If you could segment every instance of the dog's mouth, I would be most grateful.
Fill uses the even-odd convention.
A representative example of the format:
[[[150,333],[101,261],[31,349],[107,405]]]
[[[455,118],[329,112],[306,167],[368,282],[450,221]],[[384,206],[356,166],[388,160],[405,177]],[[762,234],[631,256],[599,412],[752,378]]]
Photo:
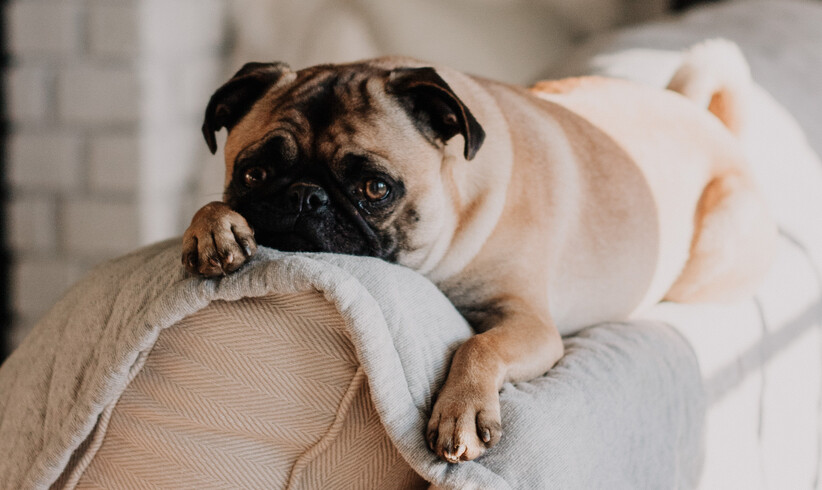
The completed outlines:
[[[331,209],[321,213],[284,212],[281,207],[262,202],[240,204],[236,203],[232,207],[245,218],[254,230],[256,242],[260,245],[290,252],[328,252],[358,255],[375,255],[354,224],[348,222]]]
[[[258,244],[288,252],[326,252],[325,247],[311,240],[293,232],[281,233],[266,235],[265,238],[258,238]]]
[[[250,224],[255,231],[255,237],[258,244],[284,251],[295,252],[324,252],[333,251],[328,239],[318,231],[317,223],[309,223],[316,220],[311,220],[299,215],[286,218],[272,227],[270,222],[262,226]]]

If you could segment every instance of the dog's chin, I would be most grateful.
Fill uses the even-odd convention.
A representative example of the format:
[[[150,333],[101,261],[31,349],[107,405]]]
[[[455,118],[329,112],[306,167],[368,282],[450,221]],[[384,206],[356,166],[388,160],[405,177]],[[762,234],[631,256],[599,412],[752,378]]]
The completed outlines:
[[[257,243],[264,246],[287,252],[325,252],[358,255],[372,255],[369,251],[364,248],[364,244],[357,240],[352,240],[348,233],[329,226],[325,226],[312,220],[298,220],[291,226],[276,226],[269,228],[262,226],[254,226]]]
[[[378,250],[373,250],[369,243],[355,226],[347,221],[339,222],[339,218],[330,213],[319,215],[307,215],[284,213],[270,209],[247,206],[238,206],[234,209],[244,216],[254,231],[256,242],[260,245],[288,252],[323,252],[369,256],[378,256]]]
[[[282,251],[291,252],[330,252],[328,244],[324,244],[317,240],[303,236],[294,232],[274,232],[264,233],[257,232],[256,237],[258,244]]]

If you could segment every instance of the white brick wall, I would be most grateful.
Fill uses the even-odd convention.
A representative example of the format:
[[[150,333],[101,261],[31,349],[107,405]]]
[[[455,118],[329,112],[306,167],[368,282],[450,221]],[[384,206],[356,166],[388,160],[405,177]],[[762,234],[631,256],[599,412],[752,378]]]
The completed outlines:
[[[199,131],[203,108],[222,75],[220,46],[224,40],[224,0],[11,0],[5,9],[10,65],[5,75],[11,132],[6,150],[8,169],[6,177],[11,196],[6,208],[9,242],[12,253],[12,298],[15,326],[12,337],[13,346],[70,285],[96,262],[125,253],[143,243],[183,233],[185,211],[181,211],[197,160],[205,152]]]
[[[107,193],[133,194],[137,191],[139,184],[139,173],[140,154],[139,137],[129,132],[115,132],[115,133],[95,135],[91,137],[89,158],[90,172],[89,182],[92,190]]]
[[[56,218],[56,201],[50,196],[26,196],[13,199],[7,208],[7,217],[8,235],[12,249],[15,253],[33,252],[39,254],[53,254],[57,248],[57,233],[55,228]]]
[[[81,2],[69,0],[53,1],[18,1],[11,2],[8,12],[8,26],[10,46],[10,52],[16,55],[70,56],[78,47],[80,39],[80,8]]]
[[[93,197],[87,198],[69,199],[62,208],[63,213],[64,247],[71,255],[92,260],[114,256],[130,249],[139,243],[138,216],[139,209],[133,204],[133,200],[118,202],[109,199]]]
[[[140,41],[139,36],[139,7],[133,2],[113,3],[109,1],[98,1],[93,4],[88,16],[88,22],[89,48],[92,54],[104,57],[124,58],[137,56],[139,52]]]
[[[105,125],[121,123],[137,122],[139,115],[139,107],[141,94],[139,85],[138,74],[133,67],[101,67],[92,65],[61,70],[58,76],[58,101],[59,117],[68,124],[76,124]]]
[[[224,79],[221,45],[224,36],[221,26],[228,18],[225,0],[144,0],[142,15],[148,21],[141,24],[144,51],[140,66],[145,93],[142,103],[142,120],[145,124],[141,137],[141,149],[142,155],[140,201],[145,212],[141,214],[141,226],[147,240],[154,241],[179,232],[191,220],[191,201],[208,202],[200,199],[190,199],[188,190],[195,188],[192,178],[202,172],[204,160],[216,159],[207,150],[200,131],[205,106],[210,96]],[[162,213],[162,209],[176,209],[178,214]],[[175,46],[174,50],[167,49],[170,44]]]
[[[142,38],[144,50],[153,55],[153,59],[173,59],[181,56],[188,57],[198,54],[212,54],[224,44],[225,40],[223,25],[226,19],[226,0],[143,0],[141,4],[144,22],[141,26],[144,34]],[[173,50],[168,48],[174,46]]]
[[[44,311],[43,304],[51,305],[61,296],[69,285],[78,279],[81,272],[79,267],[66,260],[45,258],[47,259],[23,259],[16,263],[12,273],[13,282],[16,286],[13,296],[13,305],[16,311],[25,317],[41,315]]]
[[[29,123],[41,123],[47,114],[49,102],[48,72],[43,66],[33,67],[16,67],[9,69],[6,75],[8,117],[13,121]]]
[[[81,175],[80,168],[80,153],[82,141],[79,135],[67,133],[59,130],[34,131],[20,130],[13,133],[9,139],[9,172],[8,179],[14,189],[36,189],[46,191],[70,191],[78,187]]]

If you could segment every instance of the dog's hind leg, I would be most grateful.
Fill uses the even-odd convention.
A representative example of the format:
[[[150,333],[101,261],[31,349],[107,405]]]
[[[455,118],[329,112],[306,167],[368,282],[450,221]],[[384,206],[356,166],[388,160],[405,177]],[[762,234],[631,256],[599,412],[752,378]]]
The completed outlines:
[[[690,255],[682,273],[665,296],[666,300],[681,302],[727,301],[740,298],[752,293],[770,266],[775,249],[777,233],[776,227],[763,199],[749,175],[741,170],[735,169],[712,180],[705,188],[698,204],[695,219],[695,229],[690,250]]]

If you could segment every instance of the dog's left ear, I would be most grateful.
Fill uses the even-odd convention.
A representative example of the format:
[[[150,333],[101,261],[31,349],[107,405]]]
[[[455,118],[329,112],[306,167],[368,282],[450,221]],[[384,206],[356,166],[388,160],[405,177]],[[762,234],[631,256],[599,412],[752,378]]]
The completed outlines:
[[[485,132],[467,107],[432,67],[423,68],[400,68],[392,70],[389,76],[387,90],[398,97],[414,119],[426,130],[432,131],[435,137],[445,142],[459,133],[465,140],[464,155],[467,160],[472,160],[484,141]]]
[[[257,100],[265,94],[267,90],[279,81],[283,74],[291,70],[287,64],[280,62],[274,63],[247,63],[227,82],[213,94],[207,106],[202,131],[208,146],[212,154],[216,153],[217,147],[215,133],[223,127],[230,131],[251,108]]]

